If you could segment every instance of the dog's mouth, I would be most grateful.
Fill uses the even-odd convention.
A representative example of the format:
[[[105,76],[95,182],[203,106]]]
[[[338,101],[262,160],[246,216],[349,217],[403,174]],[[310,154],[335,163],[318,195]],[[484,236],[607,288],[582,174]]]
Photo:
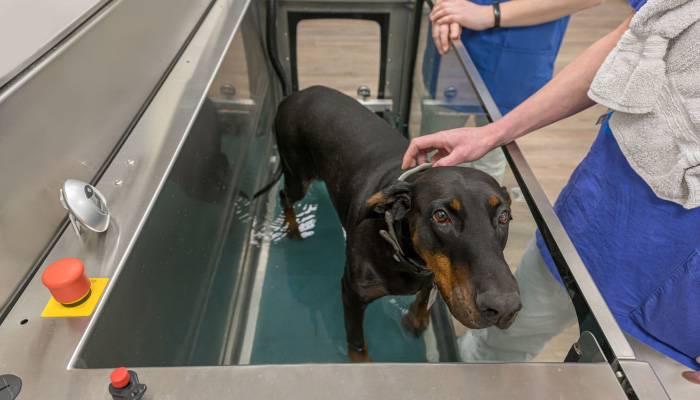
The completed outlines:
[[[461,285],[455,287],[448,291],[442,288],[438,285],[441,295],[445,301],[452,315],[462,324],[466,327],[472,329],[483,329],[495,325],[493,322],[486,319],[477,308],[471,295],[471,291],[468,287],[470,284],[466,283],[466,288]]]
[[[513,310],[510,314],[497,317],[492,316],[487,317],[479,309],[476,302],[476,296],[473,292],[471,282],[466,274],[457,274],[451,261],[447,255],[425,251],[421,251],[420,255],[426,263],[429,270],[434,273],[436,285],[442,297],[445,301],[452,315],[461,323],[469,329],[483,329],[494,325],[501,329],[506,329],[514,323],[520,308]]]

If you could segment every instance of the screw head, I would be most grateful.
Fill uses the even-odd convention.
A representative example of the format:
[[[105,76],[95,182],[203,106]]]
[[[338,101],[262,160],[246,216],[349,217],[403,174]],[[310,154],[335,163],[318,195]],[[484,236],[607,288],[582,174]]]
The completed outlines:
[[[365,100],[370,97],[371,93],[369,87],[364,85],[361,85],[357,90],[357,94]]]
[[[236,95],[236,91],[235,87],[231,84],[222,84],[220,88],[220,93],[226,98],[232,98]]]
[[[458,93],[457,89],[453,86],[448,86],[444,91],[444,96],[449,100],[450,100],[456,97]]]

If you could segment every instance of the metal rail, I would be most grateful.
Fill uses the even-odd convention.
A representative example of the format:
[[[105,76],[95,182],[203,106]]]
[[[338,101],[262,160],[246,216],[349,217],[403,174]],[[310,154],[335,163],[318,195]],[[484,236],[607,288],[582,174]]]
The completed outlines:
[[[618,361],[623,360],[634,360],[636,356],[612,314],[551,205],[546,195],[536,179],[516,142],[511,142],[502,148],[517,181],[526,199],[528,205],[572,300],[578,319],[581,332],[590,331],[596,338],[607,360],[618,375],[623,372]],[[492,122],[499,120],[502,116],[466,49],[461,41],[452,41],[452,45],[481,104],[488,113],[487,117]],[[619,380],[624,381],[623,377],[618,376]],[[627,387],[628,395],[631,388]]]

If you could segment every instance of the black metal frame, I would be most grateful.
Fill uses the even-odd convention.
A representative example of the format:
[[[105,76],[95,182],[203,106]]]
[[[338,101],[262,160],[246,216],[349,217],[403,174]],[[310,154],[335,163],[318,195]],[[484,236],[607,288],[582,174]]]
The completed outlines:
[[[374,21],[378,23],[380,27],[381,40],[379,82],[377,98],[381,99],[384,98],[384,90],[386,79],[386,69],[388,50],[389,27],[390,13],[356,12],[329,12],[325,13],[315,12],[301,12],[291,11],[287,13],[289,29],[290,57],[292,88],[293,91],[299,91],[298,79],[297,54],[297,28],[299,23],[304,20],[315,19],[356,19]]]

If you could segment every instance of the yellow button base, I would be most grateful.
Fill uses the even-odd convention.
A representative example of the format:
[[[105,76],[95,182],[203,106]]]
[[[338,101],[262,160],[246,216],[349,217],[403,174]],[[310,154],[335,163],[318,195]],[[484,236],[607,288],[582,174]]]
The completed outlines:
[[[91,294],[86,302],[75,307],[66,307],[56,301],[52,296],[40,317],[79,317],[91,315],[108,282],[109,278],[91,278]]]

